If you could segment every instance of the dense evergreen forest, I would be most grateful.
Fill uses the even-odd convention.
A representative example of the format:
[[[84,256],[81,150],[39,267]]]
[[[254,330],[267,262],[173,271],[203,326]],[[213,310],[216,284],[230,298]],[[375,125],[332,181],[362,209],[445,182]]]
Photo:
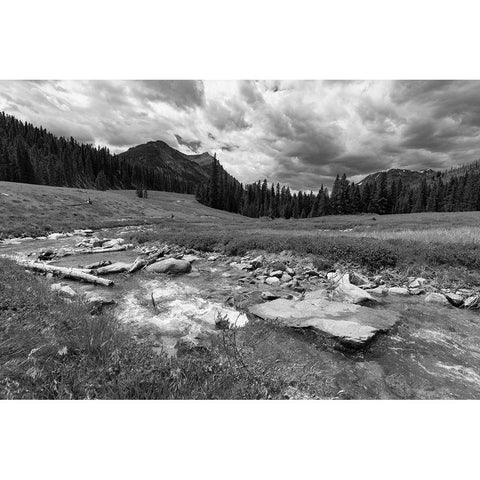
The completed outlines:
[[[107,148],[97,148],[91,145],[80,144],[72,138],[57,137],[43,129],[22,121],[0,112],[0,180],[16,182],[72,187],[106,189],[112,188],[125,189],[133,189],[141,186],[148,189],[186,193],[195,193],[197,183],[184,181],[180,176],[168,175],[146,164],[135,164],[125,159],[121,159],[111,154]]]
[[[270,184],[265,180],[238,189],[228,177],[218,174],[218,168],[213,169],[208,185],[200,187],[197,193],[197,199],[206,205],[252,217],[291,218],[308,218],[334,214],[352,214],[365,213],[388,214],[426,212],[443,212],[480,210],[480,164],[477,162],[457,169],[436,173],[428,182],[426,177],[414,184],[405,184],[399,179],[388,184],[386,172],[380,173],[374,182],[362,186],[348,181],[345,175],[336,177],[331,193],[322,185],[318,192],[298,192],[292,193],[288,187]]]
[[[112,155],[107,149],[79,143],[72,138],[57,137],[46,130],[18,120],[1,112],[0,117],[0,180],[70,187],[106,189],[134,189],[144,192],[148,189],[184,193],[196,193],[197,200],[208,206],[252,217],[291,218],[307,218],[335,214],[348,214],[365,213],[388,214],[433,211],[459,211],[480,210],[480,166],[478,162],[456,169],[436,173],[413,184],[403,183],[401,179],[388,182],[386,173],[382,172],[372,181],[362,186],[349,181],[344,174],[336,177],[331,193],[323,184],[317,192],[293,192],[286,186],[270,184],[266,180],[244,186],[224,170],[215,157],[210,165],[208,182],[187,181],[179,175],[171,175],[144,162],[136,163],[130,159]]]

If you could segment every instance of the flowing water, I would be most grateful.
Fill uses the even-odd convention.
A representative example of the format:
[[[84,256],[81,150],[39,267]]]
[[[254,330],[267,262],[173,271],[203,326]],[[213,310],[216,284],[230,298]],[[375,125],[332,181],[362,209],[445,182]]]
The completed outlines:
[[[78,292],[95,291],[107,298],[115,300],[114,313],[118,319],[131,327],[136,336],[145,332],[157,338],[159,347],[173,355],[177,341],[181,338],[199,341],[207,340],[215,328],[215,323],[220,317],[244,331],[244,341],[255,343],[254,354],[268,365],[280,371],[294,383],[307,386],[312,396],[338,398],[480,398],[480,316],[478,312],[426,304],[422,296],[397,297],[388,295],[380,307],[400,312],[402,320],[389,334],[380,336],[366,351],[353,353],[337,350],[317,335],[280,328],[267,329],[259,342],[249,328],[252,324],[244,313],[233,306],[245,307],[260,301],[260,292],[268,286],[253,282],[247,273],[230,266],[227,260],[212,261],[202,258],[193,263],[193,269],[190,274],[179,276],[158,275],[141,271],[131,275],[121,274],[109,275],[116,282],[112,288],[100,287],[69,280],[60,280]],[[3,242],[0,246],[0,255],[28,258],[29,253],[48,247],[55,249],[73,246],[84,237],[74,236],[68,238]],[[103,260],[132,262],[139,254],[132,250],[120,252],[66,256],[53,263],[62,266],[79,266]],[[117,238],[120,228],[96,232],[98,237]]]

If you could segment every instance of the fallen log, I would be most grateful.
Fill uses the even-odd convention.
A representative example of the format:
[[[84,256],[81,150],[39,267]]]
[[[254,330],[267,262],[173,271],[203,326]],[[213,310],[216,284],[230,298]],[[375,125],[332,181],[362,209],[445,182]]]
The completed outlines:
[[[80,254],[104,253],[106,253],[115,252],[127,250],[127,249],[132,247],[132,245],[128,244],[124,245],[123,245],[116,247],[107,248],[99,247],[88,248],[74,249],[72,252],[73,255]]]
[[[66,278],[69,278],[77,280],[82,280],[86,282],[104,286],[110,286],[114,285],[114,282],[85,272],[82,269],[56,266],[32,261],[21,261],[20,264],[26,268],[31,270],[54,274],[55,275],[60,275]]]
[[[128,271],[128,273],[132,273],[145,267],[153,263],[157,260],[165,255],[165,251],[159,251],[147,257],[146,258],[141,256],[137,257]]]

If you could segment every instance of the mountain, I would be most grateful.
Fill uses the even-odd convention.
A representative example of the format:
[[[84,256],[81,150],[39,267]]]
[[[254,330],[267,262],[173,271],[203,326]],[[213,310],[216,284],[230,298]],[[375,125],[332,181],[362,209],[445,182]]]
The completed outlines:
[[[386,174],[387,187],[390,187],[395,182],[401,181],[403,185],[413,186],[420,183],[423,178],[427,179],[427,182],[435,177],[439,172],[429,169],[421,171],[417,171],[405,169],[389,169],[391,170],[373,173],[367,176],[359,182],[357,184],[362,187],[368,184],[371,185],[378,182],[382,174]]]
[[[190,155],[184,154],[162,141],[151,141],[151,142],[133,147],[116,156],[122,162],[126,162],[134,166],[140,166],[147,165],[166,176],[181,178],[184,181],[193,184],[198,185],[208,181],[212,163],[214,159],[210,154],[206,153],[198,155]]]
[[[58,137],[43,128],[21,121],[10,115],[0,112],[0,180],[14,182],[83,188],[114,189],[126,189],[141,188],[182,193],[196,193],[200,185],[207,184],[211,176],[214,157],[207,153],[196,155],[185,155],[161,141],[151,142],[134,147],[118,155],[112,155],[107,149],[79,143],[73,138]],[[224,172],[223,167],[218,163],[219,171]]]

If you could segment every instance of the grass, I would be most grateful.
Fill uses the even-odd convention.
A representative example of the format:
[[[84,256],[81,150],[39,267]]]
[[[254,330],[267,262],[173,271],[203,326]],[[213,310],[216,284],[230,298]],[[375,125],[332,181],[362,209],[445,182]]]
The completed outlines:
[[[155,352],[148,340],[136,341],[108,314],[93,316],[81,302],[66,303],[49,291],[46,284],[8,260],[0,259],[0,398],[8,399],[236,399],[279,398],[284,387],[282,381],[267,372],[261,364],[250,362],[247,355],[239,361],[237,355],[232,355],[232,347],[225,349],[220,341],[214,343],[210,350],[199,352],[193,351],[175,359]]]

